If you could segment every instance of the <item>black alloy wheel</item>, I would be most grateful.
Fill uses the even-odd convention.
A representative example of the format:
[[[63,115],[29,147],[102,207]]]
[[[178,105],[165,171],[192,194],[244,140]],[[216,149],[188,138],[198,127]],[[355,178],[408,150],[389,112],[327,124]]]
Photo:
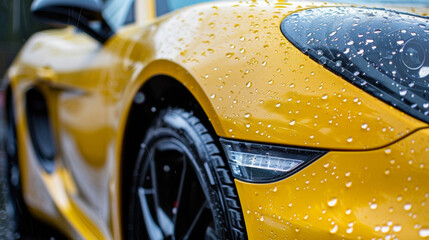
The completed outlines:
[[[241,239],[246,238],[244,223],[238,198],[231,175],[218,147],[206,128],[197,117],[181,109],[168,109],[162,111],[148,130],[135,165],[130,193],[130,202],[128,206],[127,239]]]

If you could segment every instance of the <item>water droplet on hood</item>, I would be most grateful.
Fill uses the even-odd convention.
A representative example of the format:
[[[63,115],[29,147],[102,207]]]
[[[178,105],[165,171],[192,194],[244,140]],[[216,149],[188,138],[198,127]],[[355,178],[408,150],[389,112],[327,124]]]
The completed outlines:
[[[338,226],[337,225],[333,225],[330,229],[330,233],[334,234],[335,233],[338,231]]]
[[[425,228],[423,228],[419,230],[419,236],[424,238],[429,237],[429,229]]]
[[[400,232],[402,230],[402,226],[400,225],[394,225],[392,229],[394,233],[395,232]]]
[[[224,55],[228,58],[232,58],[230,57],[234,56],[234,53],[226,53],[226,55]]]
[[[328,201],[328,206],[333,207],[337,204],[337,198],[332,198],[332,199]]]
[[[405,208],[403,209],[407,211],[411,210],[412,206],[410,203],[406,203],[403,208]]]

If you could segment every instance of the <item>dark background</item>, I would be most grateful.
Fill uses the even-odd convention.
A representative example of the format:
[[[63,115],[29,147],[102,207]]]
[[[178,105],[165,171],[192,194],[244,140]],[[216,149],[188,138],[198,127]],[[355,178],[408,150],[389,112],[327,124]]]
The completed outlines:
[[[0,0],[0,81],[1,81],[8,68],[21,47],[30,36],[35,32],[44,29],[46,27],[33,18],[30,11],[32,0]],[[13,209],[11,203],[5,178],[6,172],[6,166],[5,155],[3,147],[4,143],[8,139],[3,139],[4,133],[3,111],[0,111],[0,239],[4,240],[21,238],[19,239],[31,239],[14,231],[15,227],[13,219]]]
[[[34,19],[30,11],[30,7],[33,0],[0,0],[0,78],[2,78],[5,72],[20,48],[29,37],[35,32],[44,29],[46,27]]]

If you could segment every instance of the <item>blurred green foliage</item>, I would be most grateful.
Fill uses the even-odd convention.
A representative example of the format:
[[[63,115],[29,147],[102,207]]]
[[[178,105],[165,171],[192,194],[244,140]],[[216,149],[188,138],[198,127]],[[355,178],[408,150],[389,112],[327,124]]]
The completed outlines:
[[[45,26],[34,19],[31,13],[30,8],[32,0],[0,0],[0,78],[1,78],[24,42],[35,32],[47,28]]]

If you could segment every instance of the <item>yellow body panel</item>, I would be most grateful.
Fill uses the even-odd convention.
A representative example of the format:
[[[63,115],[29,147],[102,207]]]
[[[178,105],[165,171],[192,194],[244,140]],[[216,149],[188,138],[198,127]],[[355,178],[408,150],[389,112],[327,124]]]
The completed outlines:
[[[250,239],[284,238],[293,239],[418,239],[429,230],[429,189],[427,182],[429,171],[429,147],[428,143],[429,129],[425,129],[417,132],[398,142],[388,147],[372,151],[354,152],[333,151],[296,174],[286,179],[270,184],[251,184],[235,180],[240,197]]]
[[[8,72],[16,107],[17,131],[25,200],[35,214],[57,225],[74,238],[101,239],[121,239],[121,152],[125,127],[131,104],[137,91],[153,76],[162,75],[170,76],[184,85],[195,97],[209,118],[217,134],[222,137],[278,144],[330,149],[335,150],[292,177],[273,184],[249,184],[236,182],[242,202],[249,236],[256,238],[292,235],[302,239],[308,239],[326,233],[325,229],[337,225],[338,231],[330,237],[346,235],[346,225],[353,220],[354,230],[350,236],[382,236],[381,232],[373,232],[376,225],[383,226],[392,218],[392,224],[402,224],[403,236],[414,236],[422,226],[413,229],[414,224],[428,221],[415,210],[427,210],[420,204],[427,198],[422,180],[427,164],[420,168],[424,154],[422,143],[427,145],[427,131],[420,131],[400,141],[404,137],[428,126],[380,101],[335,75],[296,49],[281,33],[279,26],[283,18],[294,11],[318,6],[310,3],[301,4],[282,2],[225,2],[204,4],[178,11],[144,25],[135,24],[121,29],[104,46],[73,28],[44,31],[33,36],[21,52]],[[47,174],[38,164],[29,136],[25,113],[25,92],[32,87],[42,88],[47,98],[59,152],[56,157],[56,168],[52,174]],[[399,154],[401,146],[412,147],[408,141],[417,135],[415,150],[420,152],[407,156],[418,156],[412,164],[407,165],[409,159]],[[383,154],[382,148],[396,142],[390,155],[395,157],[395,164],[390,164],[391,159]],[[406,202],[413,203],[412,211],[402,213],[399,209]],[[155,12],[147,11],[140,23],[151,21]],[[327,202],[336,196],[338,203],[332,208],[326,207]],[[403,187],[403,202],[394,202]],[[379,204],[375,210],[368,209],[371,200]],[[353,214],[345,215],[346,208],[352,208]],[[396,173],[401,182],[391,182]],[[374,213],[380,213],[379,217],[364,218]],[[386,212],[387,206],[395,208],[393,213]],[[350,181],[354,184],[349,188],[343,187]],[[391,167],[390,175],[383,175]],[[350,177],[343,177],[348,172],[352,172]],[[374,186],[374,191],[364,188]],[[411,176],[411,182],[404,178]]]

